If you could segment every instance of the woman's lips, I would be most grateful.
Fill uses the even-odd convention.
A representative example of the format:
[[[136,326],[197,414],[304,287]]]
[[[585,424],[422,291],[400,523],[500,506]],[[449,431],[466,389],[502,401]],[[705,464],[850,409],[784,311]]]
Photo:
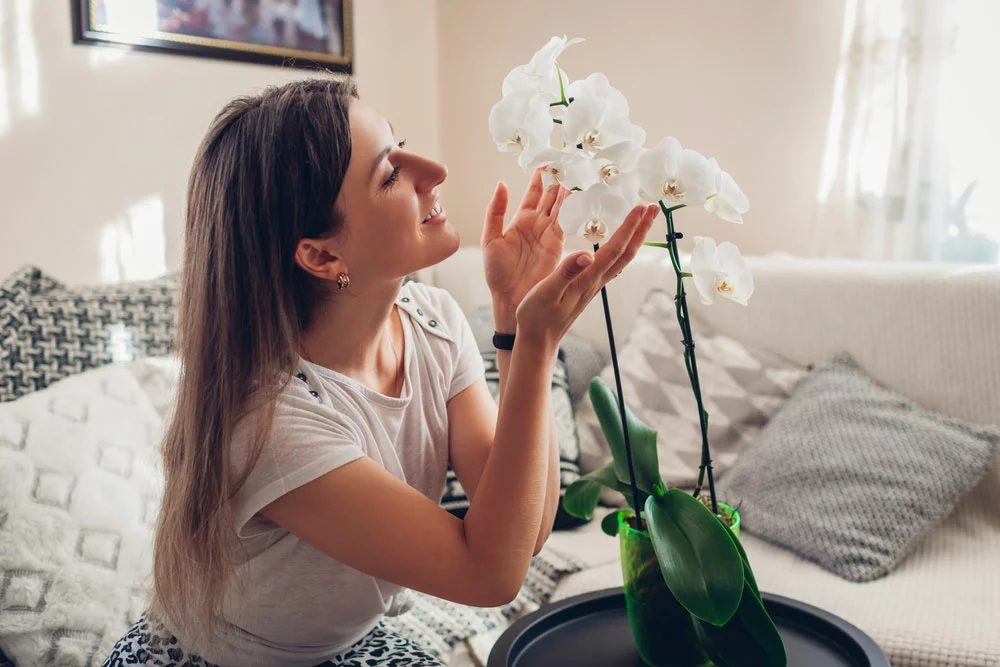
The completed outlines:
[[[445,211],[444,210],[440,203],[436,203],[432,209],[430,216],[423,221],[422,224],[427,225],[437,225],[444,224],[447,220]]]

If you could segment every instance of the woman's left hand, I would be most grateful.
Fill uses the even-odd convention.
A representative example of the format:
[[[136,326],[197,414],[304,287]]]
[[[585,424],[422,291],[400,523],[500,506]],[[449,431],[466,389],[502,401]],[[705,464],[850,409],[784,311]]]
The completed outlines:
[[[486,279],[493,296],[494,310],[499,319],[513,314],[523,298],[540,280],[549,276],[558,264],[563,250],[563,233],[558,223],[558,214],[563,201],[571,192],[557,184],[545,189],[542,184],[541,170],[537,168],[510,225],[504,230],[504,218],[508,201],[508,192],[504,182],[499,183],[487,211],[482,242]]]

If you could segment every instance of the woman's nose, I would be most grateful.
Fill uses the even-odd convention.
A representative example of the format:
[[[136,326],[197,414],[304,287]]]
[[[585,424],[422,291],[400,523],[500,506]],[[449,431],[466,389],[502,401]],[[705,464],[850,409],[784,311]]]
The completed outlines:
[[[443,163],[428,159],[421,159],[425,163],[422,167],[421,180],[417,188],[423,192],[428,192],[439,185],[446,180],[448,173],[447,167]]]

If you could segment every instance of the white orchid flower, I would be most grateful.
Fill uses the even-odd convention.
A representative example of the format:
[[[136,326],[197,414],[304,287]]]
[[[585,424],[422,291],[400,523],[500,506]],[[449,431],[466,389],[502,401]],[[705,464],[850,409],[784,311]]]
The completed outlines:
[[[558,183],[568,189],[586,190],[598,182],[598,176],[591,160],[578,151],[570,149],[561,150],[553,148],[547,148],[539,153],[530,165],[531,168],[540,167],[544,169],[542,176],[544,187],[549,187],[554,183]]]
[[[632,171],[620,173],[602,182],[606,184],[610,190],[623,199],[630,208],[640,203],[641,199],[639,192],[639,181],[637,172]]]
[[[558,68],[557,61],[562,52],[568,47],[585,40],[581,38],[568,39],[564,37],[552,37],[547,44],[534,54],[529,63],[513,69],[504,80],[502,87],[502,96],[522,92],[540,93],[550,102],[561,102],[563,89],[569,83],[565,72]],[[562,88],[559,82],[562,76]]]
[[[723,220],[739,224],[743,222],[742,214],[746,213],[749,209],[749,200],[729,173],[722,171],[713,157],[709,162],[714,174],[713,187],[704,204],[706,210],[716,215]]]
[[[501,152],[517,153],[520,167],[526,170],[540,152],[549,147],[550,139],[554,123],[549,111],[548,103],[544,97],[535,93],[519,92],[506,96],[492,108],[489,119],[489,126],[492,137]]]
[[[654,147],[645,152],[639,160],[638,167],[640,186],[640,194],[643,200],[653,203],[660,201],[669,204],[702,205],[715,190],[717,170],[712,168],[711,161],[693,150],[683,149],[678,141],[671,136],[662,140]]]
[[[694,241],[694,249],[691,256],[691,274],[703,304],[711,305],[717,295],[745,306],[754,290],[754,282],[748,267],[737,246],[729,242],[723,242],[717,246],[714,238],[695,236]]]
[[[645,150],[643,146],[646,135],[645,130],[637,126],[633,126],[633,137],[629,140],[620,142],[596,152],[593,157],[601,181],[608,185],[614,186],[619,175],[628,173],[635,170],[639,159]]]
[[[597,184],[585,191],[572,193],[564,202],[560,211],[559,224],[568,235],[582,235],[594,244],[604,240],[620,226],[632,208],[628,202],[613,189],[603,184]]]
[[[567,95],[574,100],[566,110],[562,119],[561,136],[566,144],[577,147],[592,157],[604,150],[623,142],[633,141],[635,137],[634,127],[628,120],[629,110],[627,101],[622,93],[611,86],[604,74],[594,73],[582,81],[573,82],[570,86]]]

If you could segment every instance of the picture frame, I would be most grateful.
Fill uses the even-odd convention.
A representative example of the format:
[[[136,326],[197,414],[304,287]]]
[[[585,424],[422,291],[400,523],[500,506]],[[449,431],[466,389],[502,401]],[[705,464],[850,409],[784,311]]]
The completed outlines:
[[[352,0],[71,0],[74,44],[115,45],[147,51],[274,65],[353,72]]]

